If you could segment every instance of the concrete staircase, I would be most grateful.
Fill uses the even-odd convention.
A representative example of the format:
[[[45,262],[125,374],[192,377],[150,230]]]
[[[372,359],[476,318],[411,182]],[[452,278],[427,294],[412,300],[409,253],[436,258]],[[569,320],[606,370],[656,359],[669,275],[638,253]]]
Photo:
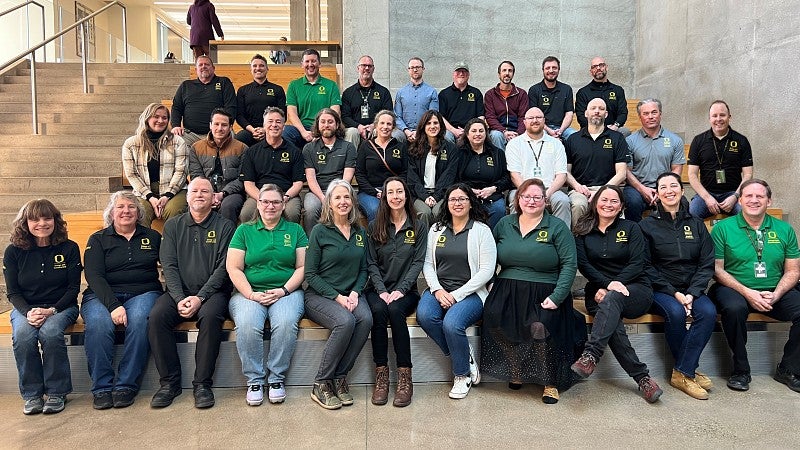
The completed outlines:
[[[0,239],[0,251],[8,242],[10,223],[24,202],[36,198],[49,198],[62,212],[99,211],[105,207],[110,193],[120,188],[122,171],[121,148],[123,141],[135,132],[139,115],[147,104],[172,98],[178,85],[189,75],[187,65],[159,64],[88,64],[90,94],[82,93],[81,65],[77,64],[37,63],[37,82],[40,135],[32,135],[31,118],[30,68],[26,62],[0,77],[0,103],[4,112],[0,115]]]

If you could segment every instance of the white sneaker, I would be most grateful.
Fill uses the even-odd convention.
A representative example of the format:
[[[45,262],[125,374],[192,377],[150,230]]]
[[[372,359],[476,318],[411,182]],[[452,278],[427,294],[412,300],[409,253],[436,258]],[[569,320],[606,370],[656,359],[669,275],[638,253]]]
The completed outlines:
[[[246,396],[246,403],[251,406],[260,406],[263,402],[263,387],[260,385],[249,385]]]
[[[454,383],[452,388],[449,393],[449,397],[455,399],[461,399],[466,397],[471,387],[472,383],[470,377],[466,376],[456,376],[454,379]]]
[[[470,377],[472,385],[477,385],[480,383],[481,377],[478,365],[474,356],[474,352],[473,348],[471,344],[469,344],[469,359]]]

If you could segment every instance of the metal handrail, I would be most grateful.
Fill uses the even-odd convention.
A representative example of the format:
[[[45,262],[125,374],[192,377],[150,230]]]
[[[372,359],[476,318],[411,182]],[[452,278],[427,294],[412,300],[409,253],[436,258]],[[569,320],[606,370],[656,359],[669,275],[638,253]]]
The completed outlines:
[[[122,18],[123,44],[126,64],[129,59],[127,32],[127,15],[126,8],[120,1],[116,0],[104,7],[38,44],[31,47],[0,66],[0,74],[7,68],[30,55],[31,84],[32,106],[32,114],[33,134],[39,134],[38,117],[38,107],[36,85],[35,52],[43,47],[74,29],[78,28],[83,37],[82,42],[82,59],[83,87],[84,93],[88,93],[87,62],[87,51],[86,44],[88,36],[86,34],[87,29],[85,23],[113,6],[119,6],[122,10]]]
[[[43,40],[46,39],[46,26],[45,9],[43,5],[33,0],[29,0],[25,2],[10,8],[4,11],[0,12],[0,17],[17,10],[30,4],[36,5],[41,9],[42,23],[42,32]],[[43,59],[46,60],[46,48],[43,48]]]

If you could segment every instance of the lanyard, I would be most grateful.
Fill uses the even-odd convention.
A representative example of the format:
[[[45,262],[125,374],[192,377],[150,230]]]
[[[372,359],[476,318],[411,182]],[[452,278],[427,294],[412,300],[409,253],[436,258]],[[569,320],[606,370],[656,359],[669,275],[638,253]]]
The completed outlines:
[[[752,245],[754,250],[756,251],[758,262],[762,262],[763,251],[764,245],[763,236],[763,232],[759,229],[754,230],[756,236],[754,240],[751,235],[749,229],[746,229],[746,233]]]
[[[725,155],[725,150],[728,146],[729,144],[730,138],[727,139],[722,147],[722,151],[723,151],[722,155],[720,155],[716,142],[716,138],[712,135],[712,144],[714,145],[716,160],[717,158],[718,164],[720,169],[723,169],[722,165],[724,161]]]
[[[543,139],[540,143],[538,155],[536,152],[533,148],[531,141],[527,141],[529,146],[530,147],[535,158],[537,168],[538,166],[539,168],[539,160],[541,155],[544,142],[543,143]]]

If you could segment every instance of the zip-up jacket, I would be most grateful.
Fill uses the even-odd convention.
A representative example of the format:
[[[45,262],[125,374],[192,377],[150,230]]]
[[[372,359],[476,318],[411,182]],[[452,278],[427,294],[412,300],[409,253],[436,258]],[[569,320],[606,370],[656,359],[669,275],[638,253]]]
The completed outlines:
[[[509,130],[514,131],[521,135],[526,130],[523,119],[528,108],[529,99],[527,94],[524,90],[517,88],[512,82],[511,91],[508,97],[504,98],[501,93],[498,82],[495,88],[490,89],[484,96],[485,110],[485,117],[490,129],[503,132]]]

